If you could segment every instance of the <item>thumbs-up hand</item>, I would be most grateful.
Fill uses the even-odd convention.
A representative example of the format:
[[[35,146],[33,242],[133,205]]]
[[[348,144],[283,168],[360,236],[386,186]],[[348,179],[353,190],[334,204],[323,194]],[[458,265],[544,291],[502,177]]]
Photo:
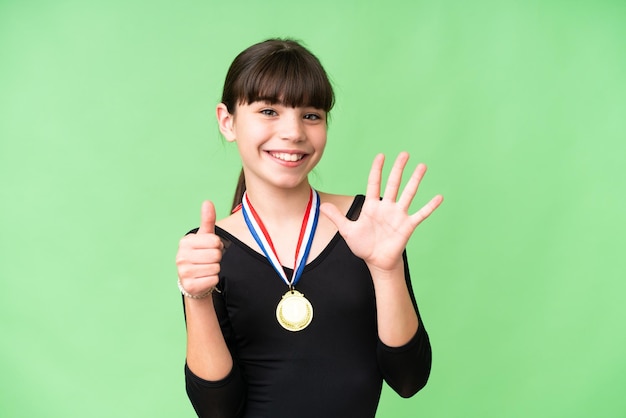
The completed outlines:
[[[201,295],[205,294],[217,285],[219,280],[218,276],[222,257],[223,243],[215,233],[215,225],[216,217],[215,208],[212,202],[206,201],[202,204],[201,217],[201,224],[196,234],[188,234],[180,240],[176,261],[180,283],[185,291],[192,295]]]

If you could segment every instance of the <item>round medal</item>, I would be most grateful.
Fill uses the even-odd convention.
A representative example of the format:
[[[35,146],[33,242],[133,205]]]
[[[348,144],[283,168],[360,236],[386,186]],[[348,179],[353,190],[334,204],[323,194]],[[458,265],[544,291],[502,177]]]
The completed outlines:
[[[283,296],[276,309],[276,316],[279,323],[282,327],[290,331],[299,331],[304,329],[311,323],[313,315],[313,309],[311,303],[305,298],[303,294],[295,290],[291,289],[286,293]]]

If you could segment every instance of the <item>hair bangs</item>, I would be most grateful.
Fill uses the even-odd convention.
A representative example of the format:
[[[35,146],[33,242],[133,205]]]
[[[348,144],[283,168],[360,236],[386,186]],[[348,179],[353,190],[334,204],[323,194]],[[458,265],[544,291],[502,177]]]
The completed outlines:
[[[256,101],[266,101],[272,103],[279,103],[292,107],[313,107],[329,112],[334,105],[334,94],[325,72],[318,60],[313,57],[308,57],[298,53],[296,49],[284,49],[270,54],[259,61],[253,66],[248,69],[247,74],[240,79],[241,83],[238,98],[240,102],[249,104]]]

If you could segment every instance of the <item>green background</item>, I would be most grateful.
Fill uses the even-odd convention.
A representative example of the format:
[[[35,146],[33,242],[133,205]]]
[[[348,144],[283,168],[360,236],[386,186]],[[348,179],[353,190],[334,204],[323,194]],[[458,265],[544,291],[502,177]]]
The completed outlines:
[[[193,417],[184,389],[183,372],[185,336],[174,258],[180,236],[198,223],[201,200],[214,199],[220,216],[226,215],[239,167],[236,149],[220,138],[213,115],[227,67],[240,49],[272,36],[290,36],[304,41],[322,60],[336,87],[337,105],[333,112],[326,154],[312,178],[320,190],[349,194],[364,192],[369,165],[377,151],[392,157],[404,149],[431,167],[414,207],[440,192],[447,198],[442,207],[414,235],[409,246],[414,285],[435,353],[428,387],[407,401],[384,388],[378,417],[626,417],[625,249],[626,214],[626,3],[622,1],[394,1],[376,2],[324,0],[313,2],[277,1],[34,1],[0,0],[0,417]]]

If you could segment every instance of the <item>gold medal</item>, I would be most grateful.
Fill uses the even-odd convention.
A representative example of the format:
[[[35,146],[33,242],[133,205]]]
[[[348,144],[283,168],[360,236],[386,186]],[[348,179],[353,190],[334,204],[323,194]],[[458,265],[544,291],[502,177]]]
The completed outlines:
[[[285,271],[279,259],[271,239],[261,219],[252,206],[245,192],[243,197],[241,211],[249,230],[271,265],[285,283],[289,286],[289,290],[283,296],[276,307],[276,317],[280,325],[285,329],[293,332],[303,330],[311,323],[313,316],[313,307],[303,294],[294,289],[303,273],[311,246],[319,217],[320,198],[317,192],[311,189],[309,200],[302,222],[295,253],[293,273],[290,281],[287,277]]]
[[[283,296],[276,309],[276,316],[279,323],[285,329],[293,332],[302,330],[308,326],[311,322],[313,317],[313,308],[309,300],[305,298],[303,294],[293,289],[286,292]]]

